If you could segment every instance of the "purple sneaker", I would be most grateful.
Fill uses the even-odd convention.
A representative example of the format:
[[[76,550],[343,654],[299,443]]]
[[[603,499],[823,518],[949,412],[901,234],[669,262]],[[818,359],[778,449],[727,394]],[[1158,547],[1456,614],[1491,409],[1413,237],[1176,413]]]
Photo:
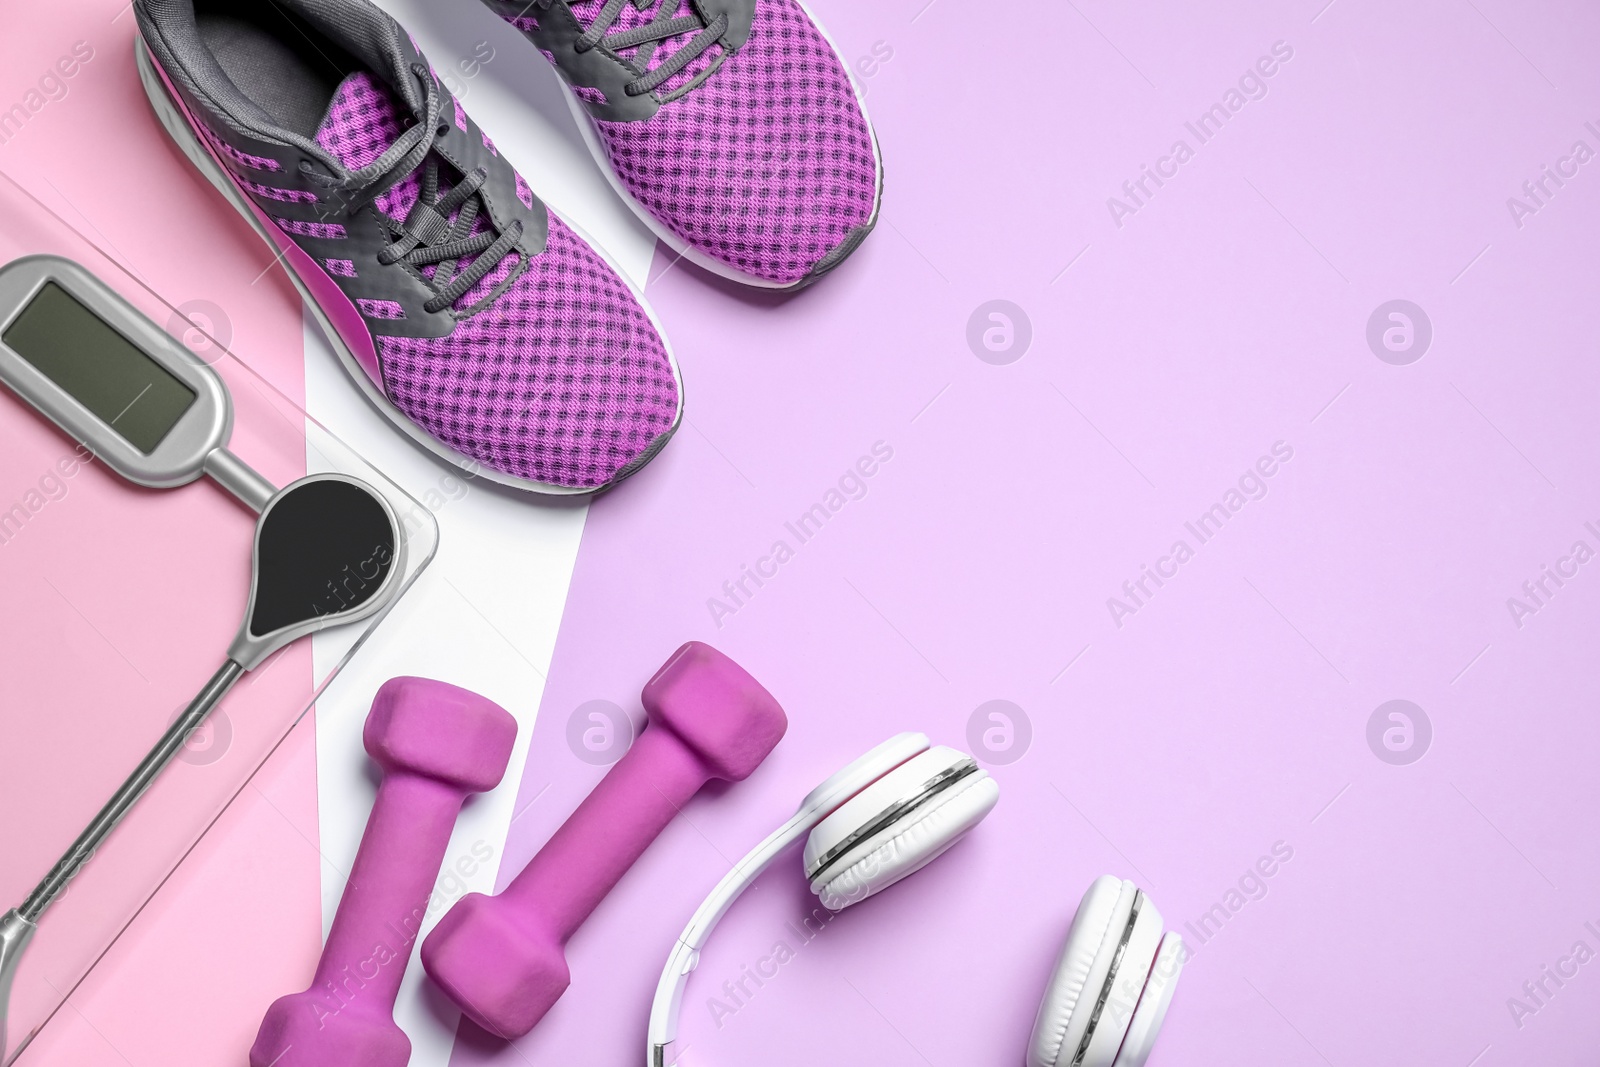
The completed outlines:
[[[748,284],[785,290],[807,285],[836,266],[856,248],[876,224],[882,188],[882,166],[876,139],[839,54],[798,0],[482,0],[535,44],[563,75],[580,129],[616,190],[667,245],[706,270]]]
[[[367,0],[136,0],[138,65],[144,88],[165,128],[187,155],[283,257],[290,275],[355,380],[384,415],[432,452],[503,484],[550,495],[582,495],[606,489],[639,469],[660,450],[680,423],[682,390],[675,362],[642,298],[603,256],[544,206],[438,80],[408,34]]]

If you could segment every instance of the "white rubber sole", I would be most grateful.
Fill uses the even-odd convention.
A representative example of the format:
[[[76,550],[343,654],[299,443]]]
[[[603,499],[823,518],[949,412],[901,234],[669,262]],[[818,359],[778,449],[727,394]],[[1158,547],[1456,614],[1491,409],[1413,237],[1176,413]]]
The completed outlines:
[[[564,77],[556,71],[570,110],[585,142],[601,171],[614,191],[660,240],[680,257],[715,275],[748,286],[782,292],[803,289],[820,278],[808,276],[794,283],[780,283],[746,274],[692,247],[657,219],[646,206],[637,200],[617,175],[598,133],[594,120]],[[873,207],[866,225],[869,231],[876,226],[882,202],[884,169],[878,140],[861,92],[855,88],[854,95],[867,126],[873,150],[876,182]],[[849,65],[831,37],[802,0],[795,0],[821,34],[849,77]]]
[[[598,488],[575,488],[534,481],[497,471],[435,439],[393,405],[360,364],[294,269],[284,262],[285,271],[346,371],[366,398],[385,419],[424,449],[472,477],[481,477],[516,490],[578,502],[608,490],[649,464],[665,442],[642,464],[620,479]],[[136,64],[143,89],[161,125],[181,151],[249,224],[276,257],[283,253],[245,198],[192,128],[170,95],[141,37],[136,34],[134,41]],[[680,369],[661,323],[641,292],[599,244],[590,240],[580,227],[557,215],[609,265],[611,270],[626,284],[646,314],[663,343],[678,391],[678,404],[671,427],[666,433],[668,439],[680,428],[684,412],[684,388]]]

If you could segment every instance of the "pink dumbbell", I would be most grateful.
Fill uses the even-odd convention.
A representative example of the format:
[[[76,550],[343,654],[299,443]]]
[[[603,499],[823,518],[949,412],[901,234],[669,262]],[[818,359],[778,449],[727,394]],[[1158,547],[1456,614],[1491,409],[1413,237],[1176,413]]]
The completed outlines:
[[[427,972],[468,1016],[488,1031],[508,1039],[528,1033],[563,993],[570,980],[563,947],[577,928],[690,798],[710,779],[741,781],[761,763],[786,731],[786,716],[772,696],[736,663],[704,643],[683,644],[645,687],[641,696],[651,724],[500,896],[469,895],[457,903],[423,943],[422,959]]]
[[[518,726],[510,714],[484,697],[446,683],[403,676],[384,683],[377,695],[362,734],[365,748],[385,773],[310,989],[278,999],[269,1008],[250,1053],[251,1067],[405,1067],[410,1057],[410,1042],[391,1017],[395,1000],[460,808],[468,794],[493,789],[505,773]]]

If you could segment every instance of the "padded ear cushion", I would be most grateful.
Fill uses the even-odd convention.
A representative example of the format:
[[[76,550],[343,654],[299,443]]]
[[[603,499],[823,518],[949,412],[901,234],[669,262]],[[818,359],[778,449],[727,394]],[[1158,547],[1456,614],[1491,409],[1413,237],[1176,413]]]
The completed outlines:
[[[1088,1025],[1094,1002],[1098,999],[1129,918],[1137,892],[1133,883],[1107,875],[1096,879],[1085,894],[1074,917],[1036,1017],[1028,1052],[1028,1067],[1065,1067],[1072,1059]],[[1077,1011],[1081,1002],[1087,1010]]]
[[[1078,1014],[1089,1013],[1091,1028],[1080,1067],[1113,1067],[1146,987],[1163,933],[1162,917],[1148,897],[1141,893],[1137,896],[1137,915],[1131,929],[1115,930],[1111,950],[1114,955],[1122,944],[1121,955],[1101,989],[1089,988],[1076,1010]],[[1077,1045],[1065,1051],[1063,1058],[1069,1060],[1075,1055]],[[1093,1017],[1098,1002],[1099,1018]]]
[[[803,853],[804,870],[815,891],[840,870],[865,856],[880,844],[912,824],[913,817],[926,812],[957,789],[975,779],[988,777],[969,755],[947,746],[932,746],[884,772],[822,819],[809,833]]]
[[[1161,940],[1149,977],[1133,1015],[1122,1048],[1115,1061],[1114,1067],[1143,1067],[1152,1049],[1170,1004],[1177,981],[1188,955],[1186,946],[1178,934],[1169,932]]]
[[[838,911],[875,894],[922,868],[957,842],[991,811],[998,799],[998,784],[983,771],[967,776],[864,843],[865,852],[856,849],[839,864],[811,883],[811,887],[828,910]]]

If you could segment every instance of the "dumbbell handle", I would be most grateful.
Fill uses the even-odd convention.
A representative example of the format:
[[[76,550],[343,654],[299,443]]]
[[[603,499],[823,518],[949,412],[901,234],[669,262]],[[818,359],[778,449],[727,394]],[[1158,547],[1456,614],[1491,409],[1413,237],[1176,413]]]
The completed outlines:
[[[563,945],[658,835],[712,775],[690,748],[665,724],[652,723],[505,890],[500,899],[522,917],[538,916],[541,927]]]
[[[453,785],[402,770],[390,772],[382,781],[313,980],[311,991],[332,994],[334,1006],[348,1001],[355,1011],[390,1015],[458,815],[467,793]]]

